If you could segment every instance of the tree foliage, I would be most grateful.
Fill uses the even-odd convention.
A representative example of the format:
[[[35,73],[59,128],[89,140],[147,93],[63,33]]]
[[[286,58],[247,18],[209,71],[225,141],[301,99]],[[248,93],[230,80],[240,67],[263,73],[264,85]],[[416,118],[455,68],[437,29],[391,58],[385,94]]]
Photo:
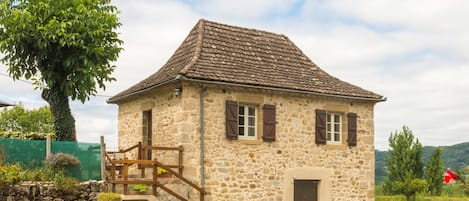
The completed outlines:
[[[10,132],[8,133],[20,132],[21,134],[25,134],[34,132],[41,133],[54,133],[52,117],[49,106],[45,106],[37,109],[27,109],[20,105],[15,105],[14,107],[8,108],[3,109],[0,113],[0,132]]]
[[[425,180],[427,181],[428,185],[428,192],[432,195],[438,196],[441,194],[442,188],[442,177],[444,169],[442,158],[442,149],[438,147],[432,155],[425,168]]]
[[[90,96],[96,95],[98,88],[105,89],[105,83],[115,80],[111,75],[115,68],[110,62],[115,61],[121,49],[119,46],[122,42],[114,30],[120,26],[117,15],[119,10],[114,6],[110,5],[110,0],[69,0],[65,1],[47,0],[2,0],[0,4],[0,51],[6,55],[0,60],[7,65],[9,73],[14,79],[24,78],[33,80],[37,87],[43,90],[42,96],[50,105],[54,120],[54,127],[57,133],[57,140],[77,140],[74,131],[74,120],[70,110],[68,99],[84,101],[88,100]]]
[[[426,182],[422,180],[423,174],[422,147],[418,140],[414,138],[411,130],[404,125],[402,131],[397,131],[389,137],[389,144],[390,148],[389,153],[385,159],[387,170],[387,174],[383,182],[383,187],[385,192],[391,194],[404,194],[407,198],[422,190],[425,190],[420,188],[426,186]]]

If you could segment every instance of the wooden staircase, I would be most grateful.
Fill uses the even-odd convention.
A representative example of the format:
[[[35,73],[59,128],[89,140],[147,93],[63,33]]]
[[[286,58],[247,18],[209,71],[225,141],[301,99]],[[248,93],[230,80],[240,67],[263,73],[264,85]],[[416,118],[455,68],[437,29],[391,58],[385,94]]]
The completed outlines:
[[[193,182],[183,176],[183,172],[184,168],[182,159],[184,150],[182,146],[176,147],[160,147],[143,145],[141,142],[124,150],[121,150],[117,152],[105,152],[106,168],[110,173],[106,175],[106,180],[112,184],[112,191],[116,193],[116,185],[122,185],[122,192],[125,196],[131,194],[128,189],[129,185],[140,184],[145,184],[151,186],[153,196],[158,197],[158,188],[181,201],[189,201],[189,198],[183,196],[176,192],[176,190],[166,186],[164,180],[170,179],[174,180],[199,192],[200,201],[203,201],[206,193],[204,188],[202,188]],[[145,160],[145,155],[149,150],[154,151],[158,150],[167,151],[178,151],[178,164],[163,164],[156,159],[152,160]],[[128,159],[127,155],[137,148],[137,159]],[[131,167],[135,170],[140,170],[140,174],[133,175],[129,175]],[[151,169],[151,177],[147,177],[144,172],[148,169]],[[165,170],[166,174],[158,174],[158,170]],[[144,201],[149,199],[140,199]]]

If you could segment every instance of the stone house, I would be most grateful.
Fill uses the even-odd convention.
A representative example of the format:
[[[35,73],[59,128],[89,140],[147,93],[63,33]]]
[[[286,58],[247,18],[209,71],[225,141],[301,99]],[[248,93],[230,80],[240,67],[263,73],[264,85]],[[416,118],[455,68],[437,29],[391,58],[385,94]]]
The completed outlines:
[[[374,200],[374,104],[385,100],[382,96],[340,80],[330,75],[316,65],[291,41],[284,35],[259,30],[226,25],[201,19],[195,26],[176,51],[158,71],[133,86],[111,98],[107,101],[118,105],[118,144],[121,149],[139,142],[160,146],[184,146],[184,175],[204,187],[208,193],[205,200],[257,200],[288,201],[317,200],[321,201],[340,200]],[[160,156],[152,155],[160,161]]]
[[[6,102],[0,100],[0,107],[3,107],[12,106],[12,105]]]

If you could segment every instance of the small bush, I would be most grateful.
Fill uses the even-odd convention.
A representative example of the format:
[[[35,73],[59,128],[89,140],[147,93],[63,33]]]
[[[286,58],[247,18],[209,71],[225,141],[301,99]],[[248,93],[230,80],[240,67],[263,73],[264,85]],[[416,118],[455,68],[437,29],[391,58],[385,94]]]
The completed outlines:
[[[47,166],[42,167],[33,169],[26,169],[21,172],[21,180],[24,181],[53,181],[55,175],[58,171],[55,170]]]
[[[15,184],[20,181],[20,176],[21,168],[19,165],[13,164],[9,164],[11,165],[0,165],[0,184],[4,184],[9,185]]]
[[[157,170],[157,175],[159,175],[163,174],[168,173],[168,171],[160,167],[158,167]]]
[[[149,185],[141,184],[134,184],[136,185],[133,185],[130,187],[134,190],[138,192],[143,193],[147,192],[149,187],[147,186]]]
[[[122,199],[120,195],[116,193],[105,192],[100,194],[99,193],[98,200],[99,201],[122,201]]]
[[[54,183],[55,188],[58,190],[60,190],[66,193],[70,193],[72,194],[77,192],[79,182],[75,178],[66,176],[65,175],[62,171],[56,173],[53,181]]]
[[[53,169],[64,169],[70,167],[75,167],[79,168],[81,167],[80,162],[76,157],[70,154],[62,153],[58,152],[60,153],[52,154],[47,158],[45,162],[47,166],[51,167]]]

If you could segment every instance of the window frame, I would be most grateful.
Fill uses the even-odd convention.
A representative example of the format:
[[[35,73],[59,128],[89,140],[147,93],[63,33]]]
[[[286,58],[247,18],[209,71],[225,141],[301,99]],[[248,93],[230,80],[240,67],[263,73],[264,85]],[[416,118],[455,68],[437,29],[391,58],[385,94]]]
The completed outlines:
[[[326,114],[326,143],[329,144],[337,145],[341,145],[343,141],[343,127],[344,129],[343,123],[344,121],[343,114],[339,112],[331,112],[327,111]],[[336,115],[337,116],[339,117],[339,121],[337,123],[335,120]],[[339,125],[338,132],[335,128],[335,125]],[[340,140],[336,140],[336,133],[339,139]]]
[[[258,124],[259,112],[258,105],[250,104],[239,103],[238,106],[238,138],[242,140],[257,140],[258,138]],[[249,126],[249,119],[250,117],[254,117],[254,126]],[[249,128],[254,128],[254,136],[249,136]],[[249,108],[254,108],[254,116],[250,115],[249,114]],[[244,114],[240,114],[240,108],[244,106]],[[242,116],[243,118],[243,125],[239,124],[241,123],[239,120]],[[239,130],[241,126],[243,127],[243,134],[240,133]]]

